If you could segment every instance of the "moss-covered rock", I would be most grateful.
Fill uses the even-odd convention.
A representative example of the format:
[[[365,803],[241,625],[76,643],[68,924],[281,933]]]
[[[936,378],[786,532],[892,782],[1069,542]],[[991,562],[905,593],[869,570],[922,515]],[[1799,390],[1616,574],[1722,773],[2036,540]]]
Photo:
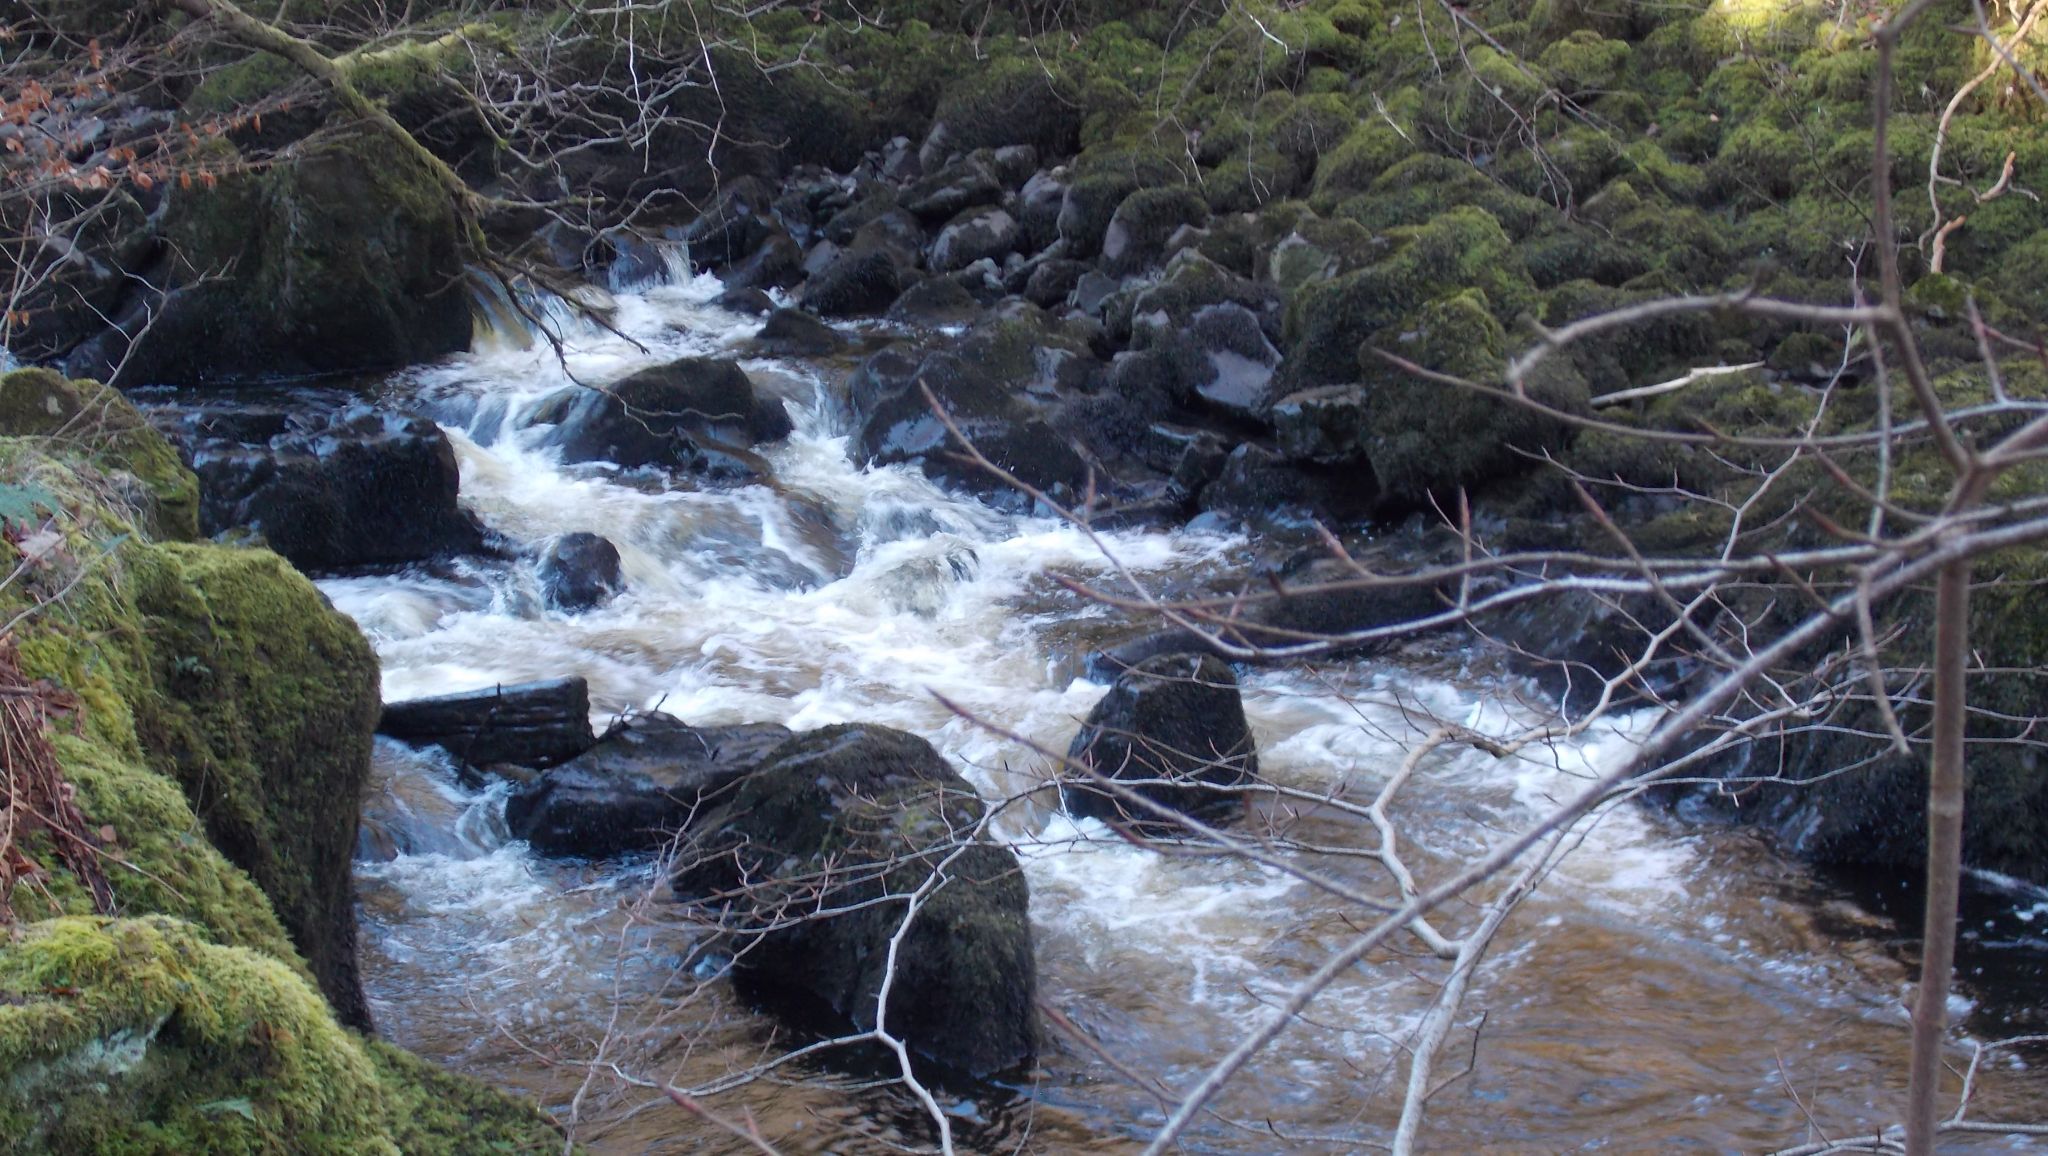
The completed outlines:
[[[198,484],[169,443],[153,429],[127,399],[114,390],[89,380],[69,380],[47,369],[27,369],[0,376],[0,437],[49,438],[54,455],[86,460],[115,477],[132,479],[146,495],[145,528],[163,540],[191,540],[199,535],[199,501]]]
[[[109,367],[128,354],[116,384],[197,384],[231,379],[396,367],[467,348],[473,323],[463,264],[464,238],[453,202],[424,165],[375,131],[351,130],[305,145],[290,161],[258,169],[243,166],[238,157],[219,158],[220,176],[173,191],[163,228],[176,287],[130,352],[123,342],[107,342],[74,365],[88,370]]]
[[[1411,316],[1375,335],[1358,357],[1365,384],[1366,453],[1385,496],[1396,502],[1422,502],[1433,494],[1442,498],[1526,468],[1531,456],[1561,449],[1567,443],[1568,427],[1516,403],[1481,391],[1415,377],[1373,354],[1382,348],[1426,369],[1454,375],[1483,386],[1498,386],[1506,356],[1506,336],[1479,292],[1469,290],[1433,301]],[[1566,362],[1554,361],[1526,389],[1532,401],[1567,413],[1584,409],[1586,386]]]
[[[285,961],[249,948],[216,944],[198,927],[164,915],[122,919],[58,918],[31,924],[0,955],[0,1130],[13,1151],[59,1153],[162,1153],[453,1154],[483,1151],[539,1153],[559,1150],[560,1139],[538,1112],[468,1081],[444,1075],[403,1052],[363,1040],[337,1025],[322,1000]]]
[[[0,488],[34,498],[36,517],[60,542],[32,559],[1,545],[18,577],[0,589],[0,612],[12,618],[19,669],[69,711],[46,737],[103,856],[117,920],[96,919],[93,892],[62,866],[43,831],[14,846],[41,869],[16,881],[9,905],[22,923],[0,949],[0,1140],[19,1152],[467,1152],[478,1139],[511,1152],[557,1148],[560,1138],[532,1108],[354,1035],[344,1024],[368,1021],[356,970],[349,864],[378,700],[375,660],[362,636],[304,579],[269,552],[152,539],[163,506],[154,492],[114,483],[169,463],[161,488],[178,495],[193,485],[159,436],[102,387],[16,373],[5,379],[6,395],[78,400],[81,415],[110,415],[103,440],[72,424],[61,437],[38,431],[60,416],[36,404],[12,415],[0,443]]]
[[[1533,285],[1500,224],[1484,211],[1470,206],[1454,209],[1419,227],[1390,231],[1391,254],[1371,266],[1334,279],[1311,283],[1298,290],[1288,308],[1286,330],[1288,348],[1282,374],[1291,390],[1355,379],[1361,341],[1404,318],[1430,301],[1469,288],[1480,290],[1487,307],[1498,317],[1512,319],[1535,306],[1537,299]]]

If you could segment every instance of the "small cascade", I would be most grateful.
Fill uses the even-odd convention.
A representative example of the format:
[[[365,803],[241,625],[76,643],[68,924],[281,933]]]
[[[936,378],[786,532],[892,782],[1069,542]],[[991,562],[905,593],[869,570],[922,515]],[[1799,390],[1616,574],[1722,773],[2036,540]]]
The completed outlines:
[[[587,679],[598,726],[622,711],[656,708],[696,724],[876,722],[922,734],[988,796],[1031,793],[1048,769],[1006,732],[1060,752],[1106,687],[1075,677],[1075,655],[1121,635],[1110,613],[1073,593],[1063,580],[1111,583],[1123,572],[1164,588],[1196,589],[1249,566],[1253,545],[1236,534],[1125,529],[1087,533],[1053,519],[1001,513],[900,466],[873,468],[851,461],[833,369],[746,356],[759,321],[717,308],[718,281],[691,273],[682,247],[660,243],[611,269],[612,331],[588,324],[560,300],[488,298],[491,336],[469,355],[408,371],[391,384],[442,420],[459,456],[464,503],[489,527],[522,542],[586,530],[617,546],[628,589],[601,608],[569,615],[544,606],[527,561],[482,560],[320,584],[376,643],[388,701],[571,674]],[[1640,808],[1614,808],[1513,923],[1479,980],[1487,1079],[1458,1085],[1433,1106],[1450,1130],[1513,1150],[1570,1148],[1596,1129],[1631,1150],[1754,1150],[1783,1134],[1780,1062],[1829,1119],[1881,1118],[1891,1106],[1868,1101],[1902,1055],[1905,967],[1878,948],[1846,951],[1816,928],[1810,894],[1746,839],[1667,831]],[[580,863],[537,859],[503,832],[504,784],[465,782],[447,760],[381,740],[362,850],[364,966],[380,1022],[399,1042],[563,1106],[575,1098],[598,1040],[623,1068],[707,1082],[746,1068],[779,1042],[777,1021],[736,1000],[691,930],[668,920],[665,884],[648,862]],[[1037,806],[1006,824],[1030,881],[1043,998],[1110,1048],[1176,1084],[1206,1069],[1353,931],[1353,912],[1269,864],[1157,854]],[[790,411],[795,433],[763,451],[773,484],[721,487],[562,465],[516,419],[549,392],[686,356],[736,357]],[[1482,733],[1505,733],[1537,719],[1508,688],[1468,674],[1448,655],[1248,673],[1245,706],[1265,775],[1303,790],[1369,795],[1421,736],[1408,710],[1419,705]],[[1423,1009],[1408,959],[1367,959],[1232,1088],[1221,1109],[1357,1147],[1385,1138],[1366,1097]],[[1616,720],[1531,759],[1464,751],[1430,765],[1428,788],[1404,795],[1401,829],[1419,870],[1437,874],[1483,853],[1562,793],[1626,755],[1645,718]],[[1110,1079],[1078,1049],[1049,1046],[1034,1087],[962,1102],[961,1119],[989,1121],[974,1150],[1110,1151],[1159,1108],[1147,1090]],[[734,1091],[730,1109],[786,1136],[833,1121],[868,1136],[905,1110],[885,1095],[801,1075]],[[699,1130],[694,1119],[622,1105],[589,1108],[594,1151],[640,1153]],[[1271,1135],[1222,1131],[1204,1135],[1205,1151],[1265,1153]],[[561,355],[527,329],[521,309],[560,329]],[[1690,1113],[1671,1112],[1670,1088],[1699,1089]],[[2036,896],[2018,925],[2048,923]]]

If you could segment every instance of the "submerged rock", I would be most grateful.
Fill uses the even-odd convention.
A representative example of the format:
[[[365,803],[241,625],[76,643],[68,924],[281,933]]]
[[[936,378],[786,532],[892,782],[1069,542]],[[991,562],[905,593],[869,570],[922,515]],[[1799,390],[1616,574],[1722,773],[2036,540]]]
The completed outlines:
[[[507,799],[505,814],[508,829],[542,855],[599,858],[659,849],[675,838],[702,808],[791,736],[786,727],[764,724],[698,728],[659,713],[639,716],[609,732],[590,749],[515,790]]]
[[[575,532],[559,536],[548,546],[538,563],[536,572],[545,598],[556,609],[572,612],[596,608],[607,602],[626,587],[619,552],[614,544],[601,536],[586,532]]]
[[[679,897],[719,908],[744,944],[734,964],[742,980],[769,994],[796,994],[863,1030],[882,1024],[920,1057],[976,1078],[1018,1068],[1036,1056],[1035,971],[1027,886],[1014,853],[976,833],[985,806],[973,789],[927,742],[913,735],[873,725],[846,725],[803,734],[777,749],[696,824],[677,861],[674,884]],[[936,873],[944,882],[924,895],[898,946],[891,998],[885,1012],[878,1004],[891,943],[909,916],[907,897]],[[824,906],[835,913],[791,920],[790,916]]]
[[[528,767],[548,767],[574,758],[594,746],[587,683],[581,676],[509,685],[385,704],[376,731],[411,745],[436,744],[472,767],[506,763]]]
[[[1227,664],[1207,654],[1173,653],[1143,659],[1121,672],[1107,695],[1098,702],[1072,743],[1067,758],[1078,767],[1061,784],[1062,805],[1075,817],[1095,817],[1152,828],[1171,828],[1172,820],[1092,779],[1088,775],[1128,782],[1127,789],[1170,811],[1213,822],[1230,818],[1243,805],[1240,787],[1257,777],[1257,758],[1235,675]]]

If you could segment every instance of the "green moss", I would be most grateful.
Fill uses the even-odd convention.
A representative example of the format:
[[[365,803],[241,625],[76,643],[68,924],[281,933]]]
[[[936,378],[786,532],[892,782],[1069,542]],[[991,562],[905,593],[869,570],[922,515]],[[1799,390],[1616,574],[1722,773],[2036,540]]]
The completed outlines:
[[[53,687],[75,705],[50,728],[51,747],[101,848],[119,920],[90,919],[94,900],[39,835],[20,846],[47,872],[16,883],[9,902],[24,923],[0,948],[0,1135],[12,1151],[71,1153],[435,1152],[556,1148],[560,1141],[530,1107],[352,1036],[340,1021],[364,1022],[348,867],[378,699],[375,661],[360,634],[304,579],[268,551],[154,541],[117,494],[95,461],[126,463],[170,450],[118,397],[89,382],[52,385],[46,374],[7,376],[6,398],[78,400],[80,414],[101,416],[99,436],[36,401],[9,417],[13,430],[60,422],[61,435],[0,437],[0,485],[30,485],[55,496],[52,524],[64,543],[0,590],[0,613],[18,620],[14,638],[23,675]]]
[[[134,479],[148,496],[143,512],[146,528],[160,538],[187,540],[198,537],[198,486],[170,445],[119,392],[92,381],[69,381],[49,370],[31,369],[0,375],[0,436],[51,439],[54,451],[80,457],[109,472]]]
[[[359,1039],[336,1025],[318,995],[287,964],[257,951],[215,944],[193,926],[169,917],[118,920],[66,918],[32,924],[0,957],[0,1068],[9,1073],[0,1089],[0,1124],[17,1151],[65,1153],[360,1153],[544,1152],[559,1149],[559,1140],[537,1112],[424,1070],[418,1061]]]
[[[934,116],[947,126],[949,144],[961,150],[1029,143],[1048,156],[1069,154],[1079,147],[1083,116],[1080,95],[1073,81],[1051,61],[1025,57],[999,59],[964,77],[944,92]]]
[[[1432,495],[1451,498],[1457,490],[1525,471],[1532,455],[1563,448],[1568,428],[1518,405],[1475,390],[1413,377],[1374,354],[1382,348],[1420,366],[1493,387],[1501,383],[1507,339],[1480,292],[1469,290],[1439,299],[1375,335],[1359,353],[1359,368],[1366,385],[1366,420],[1371,435],[1367,454],[1383,492],[1399,501],[1420,503]],[[1529,388],[1530,395],[1550,407],[1569,412],[1585,408],[1586,387],[1563,360],[1556,360]]]
[[[1359,122],[1339,144],[1320,160],[1315,172],[1312,201],[1324,212],[1350,197],[1365,192],[1384,173],[1416,150],[1411,137],[1385,119],[1374,117]]]
[[[1390,231],[1391,254],[1367,269],[1301,287],[1289,305],[1286,328],[1289,352],[1281,370],[1291,390],[1343,382],[1356,375],[1359,342],[1432,300],[1468,288],[1478,289],[1497,316],[1512,319],[1536,305],[1536,291],[1500,224],[1481,209],[1460,206],[1418,227]]]
[[[1626,42],[1607,39],[1593,29],[1580,29],[1546,47],[1538,58],[1537,64],[1561,90],[1574,93],[1610,88],[1618,82],[1628,62],[1630,50]]]

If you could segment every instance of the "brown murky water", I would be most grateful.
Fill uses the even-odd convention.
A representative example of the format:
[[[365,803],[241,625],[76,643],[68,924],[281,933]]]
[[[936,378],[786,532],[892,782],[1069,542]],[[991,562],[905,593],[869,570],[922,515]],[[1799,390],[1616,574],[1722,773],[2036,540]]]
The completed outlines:
[[[390,699],[571,672],[589,678],[600,711],[656,705],[695,723],[875,721],[925,734],[979,785],[1008,793],[1040,773],[1026,751],[948,711],[933,694],[1057,749],[1104,688],[1073,679],[1072,650],[1115,626],[1047,581],[1053,572],[1106,580],[1110,568],[1087,537],[1048,521],[1000,517],[901,470],[859,471],[847,462],[824,384],[804,366],[758,366],[789,395],[800,432],[771,456],[781,491],[675,492],[562,469],[479,423],[459,437],[466,500],[493,526],[521,539],[592,529],[620,545],[634,592],[607,609],[573,618],[543,612],[525,564],[322,583],[378,642]],[[1909,942],[1886,920],[1777,859],[1740,832],[1681,829],[1628,805],[1609,811],[1499,936],[1444,1051],[1425,1147],[1434,1152],[1757,1152],[1891,1121],[1903,1096]],[[396,1042],[543,1101],[596,1153],[746,1152],[750,1128],[785,1152],[882,1152],[930,1144],[934,1131],[905,1092],[844,1067],[801,1060],[742,1083],[735,1076],[805,1041],[716,979],[718,961],[669,910],[650,864],[551,864],[504,840],[496,792],[466,790],[435,757],[383,743],[359,872],[366,974],[381,1027]],[[1017,1087],[939,1090],[962,1152],[1134,1152],[1163,1118],[1162,1096],[1190,1085],[1365,918],[1269,866],[1157,853],[1043,813],[1007,832],[1027,865],[1048,1027],[1041,1066]],[[1390,1136],[1405,1073],[1397,1059],[1443,968],[1406,941],[1352,969],[1233,1084],[1184,1144],[1192,1152],[1371,1151]],[[1281,783],[1369,796],[1420,734],[1397,701],[1497,734],[1535,717],[1452,653],[1251,677],[1246,697],[1265,772]],[[1447,753],[1427,761],[1394,810],[1417,873],[1435,879],[1505,838],[1583,775],[1622,756],[1637,720],[1620,720],[1538,760]],[[592,335],[575,355],[578,374],[600,378],[647,359],[723,349],[752,328],[703,305],[713,287],[689,282],[622,297],[622,321],[651,351]],[[1117,532],[1108,545],[1147,582],[1197,583],[1242,561],[1243,540],[1220,535]],[[560,381],[544,355],[503,349],[414,374],[406,388],[478,394],[516,406]],[[2048,998],[2036,963],[1983,976],[1966,1033],[1986,1040],[2038,1020]],[[1977,1116],[2048,1117],[2039,1052],[1990,1064],[1980,1077]],[[2048,894],[1990,898],[2003,961],[2047,958]],[[1310,815],[1294,832],[1324,842],[1359,842],[1351,819]],[[704,1090],[695,1112],[635,1081]],[[1383,888],[1356,860],[1334,859],[1317,869]],[[2024,1151],[2028,1142],[1988,1137],[1952,1151]],[[1443,914],[1453,930],[1474,921],[1466,906]]]

